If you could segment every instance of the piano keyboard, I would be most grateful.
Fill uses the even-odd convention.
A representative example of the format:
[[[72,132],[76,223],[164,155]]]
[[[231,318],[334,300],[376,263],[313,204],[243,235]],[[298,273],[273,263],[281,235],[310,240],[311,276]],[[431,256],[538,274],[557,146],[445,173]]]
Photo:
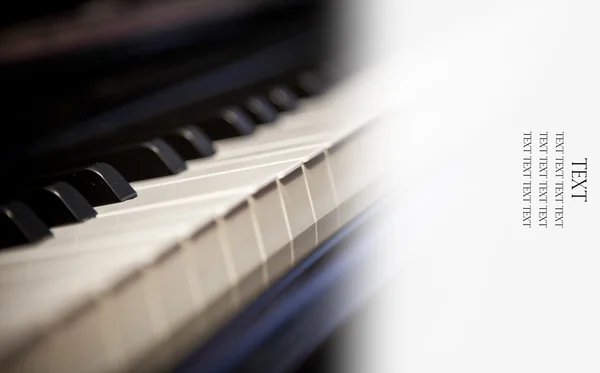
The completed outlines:
[[[168,368],[195,346],[205,340],[238,311],[342,226],[370,205],[385,191],[383,161],[377,147],[385,141],[386,127],[377,123],[384,105],[356,101],[371,79],[358,78],[339,85],[321,96],[304,100],[297,110],[280,115],[275,123],[258,127],[253,134],[214,142],[215,154],[209,158],[187,161],[187,170],[176,175],[133,182],[137,197],[123,202],[96,207],[97,216],[82,223],[52,228],[53,237],[42,242],[0,251],[0,292],[2,299],[0,314],[0,372],[95,372],[154,371]]]

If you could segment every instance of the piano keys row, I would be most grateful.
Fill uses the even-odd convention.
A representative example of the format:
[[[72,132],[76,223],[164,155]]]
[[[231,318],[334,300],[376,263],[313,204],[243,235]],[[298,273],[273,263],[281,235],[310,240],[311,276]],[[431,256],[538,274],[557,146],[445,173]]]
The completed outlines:
[[[0,357],[6,357],[7,371],[87,371],[126,370],[144,361],[153,364],[167,364],[186,349],[184,345],[197,343],[197,336],[212,330],[337,229],[369,204],[378,193],[373,192],[373,183],[381,179],[381,166],[374,157],[373,145],[381,142],[382,134],[365,125],[371,117],[343,118],[321,109],[334,106],[320,98],[281,120],[274,126],[260,127],[253,135],[214,142],[216,152],[211,159],[190,161],[186,171],[169,177],[133,182],[138,198],[121,203],[98,207],[98,218],[85,224],[54,228],[55,239],[43,243],[43,249],[5,251],[0,257],[0,289],[5,300],[0,328],[6,339],[0,343]],[[33,344],[27,343],[33,335],[40,336],[44,337]],[[198,320],[192,325],[181,324],[190,319]]]
[[[137,193],[129,183],[137,181],[176,175],[187,168],[186,161],[209,157],[215,154],[214,141],[252,134],[256,126],[275,122],[279,114],[297,109],[300,98],[315,95],[322,91],[323,85],[318,75],[311,71],[299,73],[291,84],[277,83],[257,93],[251,93],[239,104],[223,108],[210,118],[198,123],[180,126],[138,129],[134,132],[121,134],[75,149],[70,149],[67,159],[50,159],[32,176],[17,178],[14,183],[3,187],[2,193],[4,200],[0,205],[0,249],[40,241],[53,236],[49,228],[87,221],[97,216],[95,207],[127,201],[137,197]]]

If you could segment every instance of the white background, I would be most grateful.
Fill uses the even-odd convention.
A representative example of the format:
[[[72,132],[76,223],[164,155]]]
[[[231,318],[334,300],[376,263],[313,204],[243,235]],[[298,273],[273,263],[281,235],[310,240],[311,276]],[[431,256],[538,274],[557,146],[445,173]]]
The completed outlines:
[[[362,351],[359,370],[371,372],[600,372],[600,202],[600,3],[593,1],[488,1],[380,0],[361,3],[362,11],[355,14],[370,25],[370,30],[353,36],[362,53],[384,52],[394,57],[388,83],[379,94],[397,98],[399,106],[393,155],[398,164],[389,174],[400,179],[397,233],[393,247],[401,262],[397,280],[370,317],[354,346]],[[521,158],[522,132],[529,131],[566,131],[566,153],[571,161],[587,156],[589,164],[589,203],[567,202],[564,230],[521,227]]]

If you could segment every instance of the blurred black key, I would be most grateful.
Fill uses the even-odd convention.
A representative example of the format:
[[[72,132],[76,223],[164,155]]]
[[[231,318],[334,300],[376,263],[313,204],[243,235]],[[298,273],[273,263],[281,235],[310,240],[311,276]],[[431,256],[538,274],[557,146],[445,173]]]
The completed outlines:
[[[268,97],[271,103],[281,112],[293,110],[297,108],[299,104],[299,100],[295,93],[292,90],[285,86],[278,86],[271,89],[268,94]]]
[[[79,191],[88,201],[93,206],[100,206],[124,201],[135,198],[138,195],[124,177],[111,165],[104,163],[96,163],[91,165],[69,171],[52,177],[53,181],[65,181]]]
[[[61,181],[29,192],[22,199],[27,205],[31,207],[46,225],[52,227],[75,223],[82,222],[95,217],[97,213],[89,203],[77,190],[67,183]]]
[[[316,72],[312,71],[307,71],[301,73],[296,76],[295,83],[295,88],[301,97],[305,97],[318,95],[324,92],[325,88],[325,83],[322,76]]]
[[[215,117],[202,122],[197,125],[213,140],[219,140],[234,137],[248,135],[254,131],[255,125],[251,118],[247,115],[239,107],[232,107],[223,110]]]
[[[253,96],[248,99],[245,105],[245,107],[248,111],[257,124],[261,124],[270,123],[274,122],[277,118],[278,114],[277,110],[265,97],[256,95],[258,96]]]
[[[212,142],[205,133],[196,126],[192,125],[187,125],[189,126],[182,127],[169,134],[162,137],[167,143],[175,149],[180,156],[186,160],[190,160],[212,156],[215,152]]]
[[[53,237],[49,229],[39,217],[26,205],[20,202],[12,202],[0,206],[0,249],[20,245],[38,242],[46,238]]]
[[[118,170],[126,180],[131,182],[159,177],[174,175],[186,169],[185,160],[169,145],[164,141],[160,139],[155,139],[141,143],[122,147],[102,156],[98,156],[96,160],[108,163]]]

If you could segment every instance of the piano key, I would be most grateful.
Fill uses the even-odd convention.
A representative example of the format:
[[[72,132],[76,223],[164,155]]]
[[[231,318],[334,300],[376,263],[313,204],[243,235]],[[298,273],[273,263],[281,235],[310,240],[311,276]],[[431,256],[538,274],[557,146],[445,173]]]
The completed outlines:
[[[257,223],[257,228],[259,235],[260,243],[264,249],[266,258],[265,263],[269,278],[273,281],[282,276],[294,263],[294,255],[292,245],[293,236],[289,224],[289,218],[285,209],[282,203],[282,196],[279,182],[273,182],[258,190],[250,199],[250,204]]]
[[[169,134],[162,136],[162,139],[174,148],[180,156],[186,160],[189,160],[208,157],[212,156],[215,152],[212,142],[205,133],[196,126],[192,125],[188,125],[177,129]]]
[[[294,238],[292,242],[293,261],[297,262],[303,259],[316,244],[318,242],[317,233],[315,225],[316,221],[316,216],[308,188],[306,177],[304,170],[301,167],[294,170],[280,179],[282,199],[286,210],[290,212],[288,216],[291,233]]]
[[[219,140],[233,137],[249,135],[254,132],[255,126],[254,122],[239,107],[231,107],[225,109],[218,113],[216,117],[205,120],[197,124],[212,140]]]
[[[295,93],[291,89],[286,86],[277,86],[270,89],[268,93],[268,98],[270,101],[279,111],[284,112],[295,110],[299,105],[299,100]]]
[[[321,75],[314,71],[306,71],[298,74],[295,78],[295,87],[300,97],[305,97],[314,96],[323,93],[325,87],[323,79]]]
[[[337,193],[334,184],[333,176],[331,172],[330,161],[326,152],[320,152],[315,155],[304,165],[304,169],[311,198],[315,211],[317,238],[318,244],[324,241],[340,228],[339,219],[336,209],[339,204]]]
[[[53,235],[48,228],[38,216],[26,205],[20,202],[11,201],[4,205],[0,206],[0,249],[31,243],[38,242]]]
[[[78,191],[69,184],[61,181],[56,183],[27,192],[22,199],[25,203],[33,209],[36,213],[47,225],[51,227],[82,222],[94,218],[97,214],[93,207],[89,203]]]
[[[105,155],[96,158],[111,165],[115,168],[130,182],[166,176],[174,175],[186,169],[186,163],[173,148],[160,138],[140,143],[118,148]]]
[[[109,204],[122,202],[136,197],[137,195],[135,191],[127,181],[115,168],[108,164],[104,163],[96,163],[91,165],[69,171],[44,179],[47,184],[58,181],[64,181],[72,186],[85,197],[92,206],[99,206]]]
[[[256,95],[249,98],[245,104],[245,107],[248,111],[251,116],[255,121],[258,124],[272,123],[277,119],[278,113],[275,107],[264,97],[259,95]]]
[[[223,250],[228,258],[235,283],[239,284],[239,288],[236,295],[238,302],[245,303],[249,301],[268,285],[269,277],[265,264],[266,256],[264,249],[259,243],[256,228],[256,223],[249,204],[247,200],[236,205],[221,218],[217,218],[217,229],[222,238]]]
[[[202,311],[203,317],[199,319],[200,325],[196,333],[208,333],[220,325],[239,305],[239,297],[235,285],[236,275],[230,266],[231,262],[222,245],[222,240],[216,227],[216,223],[212,223],[199,230],[193,235],[182,242],[183,255],[186,259],[186,267],[190,285],[197,284],[200,288],[201,298],[195,308]],[[207,247],[216,248],[213,250],[206,250]],[[194,346],[198,340],[194,337]]]
[[[372,144],[384,143],[386,134],[384,125],[377,123],[370,126],[368,131],[360,130],[347,134],[327,150],[331,173],[336,190],[339,206],[339,218],[342,225],[348,222],[355,214],[365,208],[363,200],[353,198],[363,190],[370,187],[370,182],[377,179],[381,180],[386,171],[382,167],[385,163],[381,156],[372,155]],[[362,170],[357,173],[357,169]]]
[[[114,331],[114,343],[122,348],[115,349],[114,360],[124,368],[133,357],[138,356],[151,349],[161,337],[165,337],[168,332],[170,325],[161,308],[161,301],[159,289],[152,287],[151,279],[153,272],[144,272],[137,270],[129,276],[120,281],[110,293],[112,300],[107,306],[105,315],[115,320]]]

